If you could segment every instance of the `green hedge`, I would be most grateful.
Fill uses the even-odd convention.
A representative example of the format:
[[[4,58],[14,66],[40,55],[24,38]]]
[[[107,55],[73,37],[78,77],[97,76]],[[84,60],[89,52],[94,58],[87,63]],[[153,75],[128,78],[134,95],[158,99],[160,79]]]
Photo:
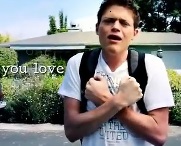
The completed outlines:
[[[172,90],[174,98],[175,104],[175,106],[171,108],[170,113],[170,123],[172,124],[181,125],[181,75],[177,73],[178,72],[172,70],[168,70],[168,74],[170,82],[170,83]]]
[[[54,76],[46,75],[42,77],[36,76],[15,81],[14,79],[3,78],[2,81],[4,91],[7,102],[7,105],[5,109],[1,109],[1,113],[0,120],[1,122],[20,123],[56,123],[63,124],[63,103],[61,98],[57,95],[58,88],[62,81],[63,77],[64,76]]]
[[[31,61],[24,63],[23,66],[34,67],[34,63],[36,63],[40,65],[48,66],[52,65],[53,59],[47,55],[41,55],[37,57],[36,58],[31,60]]]
[[[43,73],[35,74],[27,74],[17,73],[10,76],[2,77],[1,81],[3,86],[3,91],[5,95],[5,99],[7,100],[7,104],[6,108],[0,110],[0,122],[13,123],[58,123],[63,124],[63,104],[62,100],[57,93],[60,84],[61,84],[63,77],[63,73],[56,73],[56,67],[54,73],[49,73],[41,74]],[[34,62],[41,66],[61,66],[66,67],[66,62],[61,59],[57,60],[47,55],[41,55],[21,66],[34,67]],[[6,57],[0,57],[1,65],[14,65],[17,61],[17,57],[14,51],[9,49],[5,55]],[[3,51],[7,51],[3,49],[0,53],[3,54]]]
[[[0,78],[4,76],[5,74],[4,70],[3,69],[3,65],[5,68],[5,70],[8,66],[17,65],[18,62],[17,58],[17,54],[13,49],[7,48],[0,48]],[[7,72],[6,76],[13,76],[13,75],[8,68],[8,74]]]
[[[64,75],[64,73],[66,66],[66,61],[61,59],[54,59],[54,58],[47,55],[41,55],[24,64],[22,66],[32,67],[33,68],[37,67],[37,66],[41,67],[39,66],[44,66],[48,68],[45,70],[47,70],[46,74],[62,75]],[[52,73],[49,71],[48,67],[52,67],[51,68]],[[62,69],[57,67],[59,67],[59,66],[63,67]],[[36,62],[36,66],[35,65]],[[57,71],[58,69],[58,73]],[[42,74],[41,72],[40,74]],[[43,70],[42,71],[43,73]],[[60,73],[61,72],[63,73]]]
[[[61,74],[64,75],[66,68],[67,62],[65,60],[61,59],[56,59],[58,60],[53,60],[53,65],[57,67],[60,66],[62,66],[64,70],[65,71]],[[59,74],[56,70],[55,68],[54,74],[59,75]]]
[[[64,118],[63,109],[63,103],[62,99],[58,96],[57,92],[60,85],[63,79],[63,76],[53,76],[49,74],[44,74],[46,75],[28,77],[16,80],[12,78],[8,78],[6,77],[2,78],[3,89],[7,102],[7,107],[0,110],[0,122],[23,123],[56,123],[63,124],[63,116]],[[175,107],[170,109],[170,124],[174,124],[181,125],[181,75],[177,74],[174,70],[168,70],[168,74],[175,101]]]

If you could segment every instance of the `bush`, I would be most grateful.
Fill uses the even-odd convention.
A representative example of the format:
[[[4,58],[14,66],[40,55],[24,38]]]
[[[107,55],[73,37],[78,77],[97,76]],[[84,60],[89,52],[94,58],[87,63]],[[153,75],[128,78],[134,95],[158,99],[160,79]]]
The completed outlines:
[[[60,85],[63,79],[63,76],[54,76],[47,74],[40,76],[37,75],[16,80],[17,79],[4,77],[2,79],[3,91],[5,95],[5,99],[7,100],[7,105],[5,109],[0,109],[0,122],[26,123],[52,123],[63,124],[64,118],[63,103],[62,99],[58,96],[57,92]],[[174,70],[168,70],[168,75],[174,98],[175,106],[170,109],[170,124],[174,124],[181,125],[181,75],[177,74]]]
[[[56,68],[59,66],[63,67],[63,73],[60,75],[64,75],[65,72],[64,72],[66,69],[67,62],[65,60],[61,59],[57,59],[53,61],[53,65],[57,67]],[[53,72],[57,75],[59,75],[59,74],[55,68],[55,72]]]
[[[175,106],[170,109],[170,123],[172,124],[181,125],[181,75],[179,75],[176,71],[170,70],[168,70],[168,75],[170,82],[170,83],[172,90],[174,98]]]
[[[7,66],[17,65],[18,61],[17,58],[17,54],[13,49],[7,48],[0,48],[0,77],[4,77],[2,76],[6,73],[3,71],[3,67],[1,66],[9,67]],[[8,69],[8,72],[6,76],[11,76],[13,75]]]
[[[2,81],[4,88],[5,95],[7,102],[7,107],[3,110],[1,110],[1,114],[0,119],[1,122],[25,123],[56,123],[63,124],[63,103],[61,98],[57,95],[58,88],[61,82],[62,82],[63,76],[57,76],[53,77],[48,75],[46,75],[42,77],[36,76],[32,77],[21,80],[17,80],[17,81],[11,79],[4,78]],[[16,86],[12,86],[6,87],[10,84],[11,84],[15,82],[17,82]],[[4,84],[7,83],[9,84]]]
[[[30,67],[34,67],[34,63],[36,63],[40,65],[47,66],[48,66],[52,65],[53,59],[47,55],[41,55],[39,56],[34,59],[33,59],[30,61],[22,65],[25,66]]]
[[[28,75],[32,75],[33,73],[33,76],[36,70],[36,74],[38,74],[37,71],[39,72],[39,75],[44,74],[60,75],[64,75],[64,69],[66,65],[66,62],[63,60],[57,60],[47,55],[42,55],[40,56],[39,56],[32,60],[22,65],[23,66],[25,66],[32,70],[33,71],[30,71]],[[17,76],[23,77],[22,74],[20,74]],[[59,66],[63,67],[62,69],[60,68],[56,68]],[[46,67],[46,71],[45,69],[44,67]],[[63,73],[60,73],[61,72]]]

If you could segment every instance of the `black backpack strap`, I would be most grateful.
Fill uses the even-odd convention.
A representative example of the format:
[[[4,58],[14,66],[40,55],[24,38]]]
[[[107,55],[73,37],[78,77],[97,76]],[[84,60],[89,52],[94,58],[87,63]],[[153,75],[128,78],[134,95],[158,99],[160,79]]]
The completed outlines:
[[[96,49],[90,50],[84,52],[82,57],[80,65],[79,72],[81,83],[81,100],[80,111],[85,113],[87,105],[87,101],[85,97],[84,98],[85,91],[85,87],[87,82],[90,78],[94,76],[96,66],[97,66],[99,54],[100,54],[101,48]],[[142,88],[142,93],[144,94],[148,79],[145,64],[145,53],[138,52],[138,51],[128,49],[128,58],[127,56],[128,63],[128,69],[129,75],[135,78],[140,85],[141,90]],[[147,114],[147,111],[144,103],[144,99],[142,97],[137,103],[138,107],[143,114]]]
[[[82,113],[87,111],[87,99],[83,96],[85,96],[85,92],[86,84],[89,79],[94,76],[95,71],[98,61],[99,56],[101,49],[99,48],[97,49],[89,50],[84,52],[82,56],[81,63],[80,61],[79,74],[80,78],[81,94],[80,111]],[[81,143],[82,145],[82,139],[80,139]]]
[[[87,100],[84,96],[85,94],[85,90],[86,84],[89,79],[94,76],[95,71],[98,61],[99,56],[101,49],[102,48],[98,48],[98,49],[89,50],[84,52],[82,57],[79,69],[79,73],[81,82],[80,81],[81,85],[81,100],[80,111],[83,112],[87,111]]]
[[[128,69],[129,75],[135,78],[140,85],[140,87],[142,90],[143,96],[144,94],[147,83],[147,79],[148,80],[146,68],[145,63],[145,53],[137,52],[139,51],[131,50],[129,48],[128,53],[128,59],[127,57],[128,63]],[[145,114],[149,114],[148,113],[145,106],[144,101],[144,100],[142,97],[137,103],[137,105],[141,113]]]

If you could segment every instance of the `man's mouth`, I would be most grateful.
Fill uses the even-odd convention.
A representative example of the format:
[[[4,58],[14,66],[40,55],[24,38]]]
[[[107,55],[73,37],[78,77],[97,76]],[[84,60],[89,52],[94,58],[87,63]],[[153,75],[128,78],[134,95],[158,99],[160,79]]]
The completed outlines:
[[[120,37],[116,35],[110,35],[109,34],[108,39],[117,41],[121,41],[122,40],[121,37]]]

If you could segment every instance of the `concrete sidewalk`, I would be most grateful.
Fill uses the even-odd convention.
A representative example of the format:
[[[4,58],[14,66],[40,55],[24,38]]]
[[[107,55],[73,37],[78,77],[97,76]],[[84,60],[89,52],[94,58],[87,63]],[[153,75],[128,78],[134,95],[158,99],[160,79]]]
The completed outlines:
[[[49,124],[51,123],[41,124],[12,124],[4,123],[0,123],[0,130],[3,131],[1,130],[10,131],[20,131],[35,132],[48,132],[55,131],[60,132],[64,131],[64,127],[63,125]]]

